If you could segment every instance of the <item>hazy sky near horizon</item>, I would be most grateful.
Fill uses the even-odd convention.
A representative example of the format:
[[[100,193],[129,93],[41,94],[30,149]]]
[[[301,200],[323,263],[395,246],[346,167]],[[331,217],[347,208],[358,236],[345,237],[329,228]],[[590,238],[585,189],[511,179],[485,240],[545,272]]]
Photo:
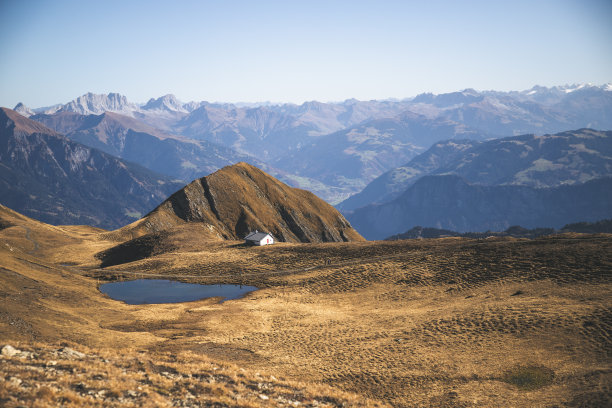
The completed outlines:
[[[101,93],[120,92],[133,102],[145,102],[150,98],[173,92],[182,101],[201,100],[229,102],[247,101],[302,102],[307,100],[338,101],[350,98],[365,99],[406,98],[424,92],[443,93],[467,88],[505,90],[523,90],[537,84],[547,86],[587,82],[601,84],[612,81],[612,0],[525,0],[335,1],[231,1],[172,1],[0,0],[0,105],[12,108],[19,101],[33,108],[69,101],[87,92]]]

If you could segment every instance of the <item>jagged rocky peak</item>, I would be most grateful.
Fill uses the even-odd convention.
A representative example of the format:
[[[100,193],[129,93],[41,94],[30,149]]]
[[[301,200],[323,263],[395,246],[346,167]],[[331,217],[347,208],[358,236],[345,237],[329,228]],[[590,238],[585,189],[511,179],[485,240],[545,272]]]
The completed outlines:
[[[178,100],[175,95],[171,94],[167,94],[156,99],[152,97],[142,108],[146,110],[162,110],[184,112],[188,112],[183,103]]]
[[[300,111],[305,112],[309,112],[314,111],[316,112],[324,110],[326,106],[326,104],[318,101],[307,101],[300,105]]]
[[[22,115],[22,116],[29,117],[35,114],[35,112],[28,107],[23,104],[24,103],[19,102],[14,108],[13,110]]]
[[[83,114],[101,114],[108,111],[115,112],[130,112],[138,109],[137,106],[129,102],[126,97],[118,93],[100,94],[95,94],[90,92],[62,106],[61,111],[68,111]]]

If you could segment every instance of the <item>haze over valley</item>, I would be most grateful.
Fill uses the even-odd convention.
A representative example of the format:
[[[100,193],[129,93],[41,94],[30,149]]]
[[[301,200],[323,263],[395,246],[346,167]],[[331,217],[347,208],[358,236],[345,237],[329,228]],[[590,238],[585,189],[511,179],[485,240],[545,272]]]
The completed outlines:
[[[226,165],[245,160],[261,167],[293,186],[308,189],[334,205],[360,191],[377,177],[394,168],[403,165],[438,142],[449,140],[484,140],[530,133],[539,135],[583,128],[604,130],[612,127],[612,87],[608,84],[602,86],[584,85],[550,87],[537,87],[524,91],[504,92],[467,90],[440,95],[424,94],[399,101],[365,101],[349,100],[339,103],[305,102],[301,106],[292,104],[249,106],[200,102],[182,103],[170,94],[139,105],[118,94],[98,95],[89,93],[64,104],[33,110],[21,104],[14,109],[76,141],[142,165],[157,172],[188,182]]]

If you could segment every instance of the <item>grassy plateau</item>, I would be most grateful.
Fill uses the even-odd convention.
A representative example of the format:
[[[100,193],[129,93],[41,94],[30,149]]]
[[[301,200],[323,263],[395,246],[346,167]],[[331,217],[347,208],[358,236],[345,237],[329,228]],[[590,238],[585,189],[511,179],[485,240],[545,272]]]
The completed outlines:
[[[476,239],[456,238],[392,241],[307,244],[280,243],[269,247],[246,247],[239,241],[210,240],[203,224],[190,223],[132,240],[89,227],[56,227],[43,224],[3,208],[0,217],[0,348],[0,405],[9,407],[26,406],[384,406],[409,407],[600,407],[612,405],[612,235],[600,234],[565,234],[529,240],[509,238]],[[162,277],[196,283],[241,283],[261,288],[241,299],[218,303],[219,298],[174,304],[128,305],[100,294],[98,285],[107,281]]]

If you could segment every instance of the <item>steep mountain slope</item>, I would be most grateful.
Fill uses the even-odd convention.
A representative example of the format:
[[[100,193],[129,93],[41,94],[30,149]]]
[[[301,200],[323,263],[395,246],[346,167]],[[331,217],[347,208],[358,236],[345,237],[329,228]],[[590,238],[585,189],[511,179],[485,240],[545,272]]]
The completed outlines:
[[[328,242],[359,241],[363,239],[350,225],[338,211],[311,193],[306,191],[292,188],[282,183],[255,167],[246,163],[240,163],[224,168],[206,177],[196,180],[174,194],[144,218],[112,234],[136,237],[149,233],[160,231],[190,222],[204,223],[219,239],[242,239],[249,231],[256,230],[271,232],[279,241],[296,242]]]
[[[466,151],[480,142],[472,140],[450,140],[436,143],[426,151],[418,155],[405,165],[392,169],[381,175],[368,184],[361,192],[351,196],[336,206],[340,211],[347,212],[372,204],[378,204],[390,201],[401,194],[413,183],[421,177],[434,172],[446,163],[452,162]]]
[[[71,141],[60,134],[35,121],[28,119],[9,109],[0,108],[0,202],[5,205],[33,218],[53,224],[85,224],[106,228],[116,228],[132,221],[148,211],[181,186],[169,179],[138,166],[121,160],[102,152]]]
[[[485,186],[469,184],[456,175],[424,176],[396,199],[387,203],[360,208],[348,215],[348,219],[361,234],[368,239],[382,239],[405,231],[417,225],[446,229],[462,232],[471,231],[502,231],[513,225],[520,225],[527,228],[544,227],[559,228],[568,223],[582,221],[595,221],[612,217],[612,178],[592,180],[586,183],[552,188],[536,188],[524,186]]]
[[[52,115],[36,115],[31,118],[39,121],[60,132],[65,132],[67,137],[82,144],[96,148],[118,157],[137,163],[151,170],[187,182],[208,174],[224,166],[245,160],[256,161],[229,148],[206,141],[194,141],[171,135],[133,118],[109,112],[98,115],[85,116],[74,113],[65,112]]]
[[[578,130],[540,136],[526,135],[489,141],[475,146],[457,158],[454,162],[442,166],[436,171],[441,174],[448,173],[458,174],[471,182],[490,185],[523,185],[537,187],[550,187],[574,184],[612,175],[612,131],[597,131],[589,129]]]
[[[484,142],[459,142],[451,141],[437,144],[405,165],[389,171],[370,183],[363,191],[341,203],[338,207],[344,211],[349,211],[362,206],[389,201],[398,196],[423,175],[444,174],[457,174],[472,183],[488,185],[520,185],[536,187],[551,187],[581,183],[598,178],[612,176],[612,131],[603,132],[587,129],[578,130],[540,136],[526,135],[492,140]]]

